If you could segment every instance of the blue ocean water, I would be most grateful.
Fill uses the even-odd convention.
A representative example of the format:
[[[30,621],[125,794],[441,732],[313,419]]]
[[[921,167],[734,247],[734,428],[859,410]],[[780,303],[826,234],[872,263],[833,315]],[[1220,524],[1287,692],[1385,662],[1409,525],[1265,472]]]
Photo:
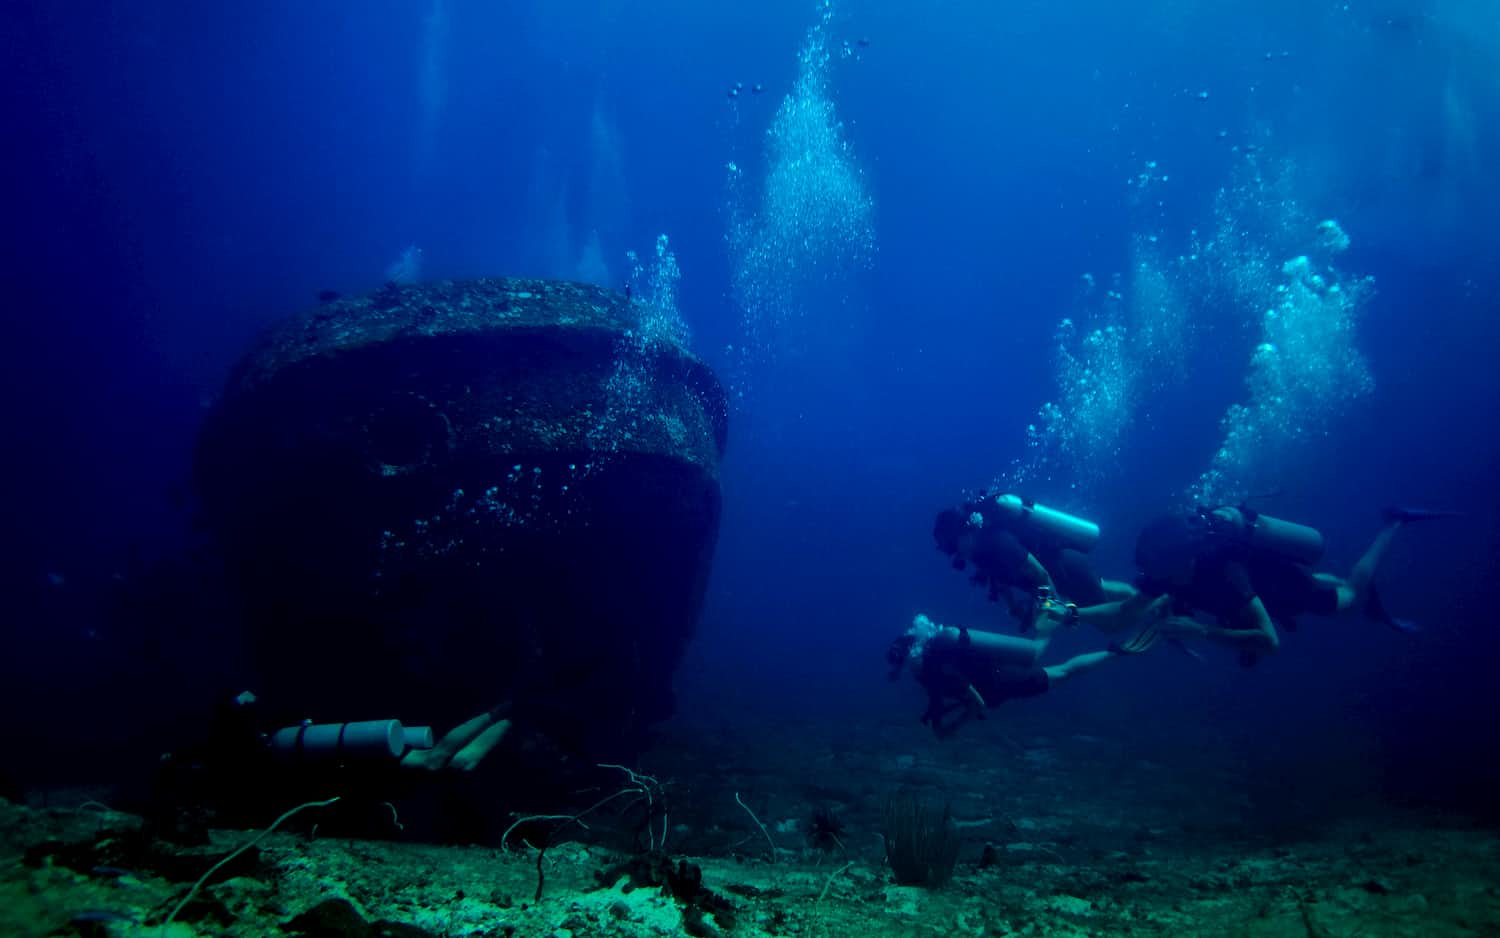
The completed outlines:
[[[360,294],[390,280],[516,275],[658,285],[733,398],[720,538],[698,634],[678,675],[679,707],[843,723],[915,719],[919,701],[885,681],[880,652],[915,614],[1002,628],[1003,616],[932,547],[933,514],[984,485],[1011,485],[1101,523],[1103,572],[1128,579],[1135,531],[1168,506],[1276,491],[1265,507],[1323,529],[1333,569],[1353,563],[1390,503],[1463,510],[1465,517],[1402,533],[1379,579],[1386,605],[1424,626],[1414,637],[1351,621],[1308,625],[1254,670],[1212,653],[1201,663],[1163,650],[1004,717],[1112,736],[1145,724],[1182,742],[1236,738],[1260,772],[1298,784],[1491,813],[1497,769],[1491,663],[1499,650],[1489,592],[1500,564],[1495,299],[1500,13],[1488,2],[1009,3],[776,0],[752,4],[425,0],[241,6],[63,3],[8,4],[3,18],[6,128],[6,522],[4,702],[35,738],[4,764],[21,786],[99,779],[101,766],[133,764],[236,670],[209,617],[108,624],[104,599],[120,580],[197,576],[188,474],[193,436],[254,334],[328,290]],[[1097,636],[1067,635],[1070,651],[1097,646]]]

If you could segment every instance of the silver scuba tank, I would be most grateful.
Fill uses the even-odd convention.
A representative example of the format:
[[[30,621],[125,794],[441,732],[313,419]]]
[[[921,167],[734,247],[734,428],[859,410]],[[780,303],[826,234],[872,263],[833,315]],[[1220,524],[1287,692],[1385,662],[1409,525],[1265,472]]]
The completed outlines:
[[[912,626],[906,633],[912,640],[911,656],[918,659],[929,647],[941,649],[966,649],[999,665],[1022,667],[1033,666],[1045,647],[1044,643],[1035,640],[988,631],[963,629],[936,623],[923,614],[914,618]]]
[[[1247,543],[1252,547],[1309,566],[1316,565],[1324,553],[1324,538],[1316,528],[1258,513],[1247,515],[1242,511],[1242,531]]]
[[[428,726],[408,727],[393,719],[341,723],[315,724],[309,722],[280,729],[270,736],[270,747],[277,756],[313,759],[365,758],[380,759],[399,759],[410,749],[431,749],[434,744],[432,728]]]
[[[1101,533],[1098,525],[1085,519],[1034,502],[1011,493],[1004,493],[994,497],[993,502],[1002,517],[1011,523],[1028,530],[1063,547],[1087,553],[1097,544]]]

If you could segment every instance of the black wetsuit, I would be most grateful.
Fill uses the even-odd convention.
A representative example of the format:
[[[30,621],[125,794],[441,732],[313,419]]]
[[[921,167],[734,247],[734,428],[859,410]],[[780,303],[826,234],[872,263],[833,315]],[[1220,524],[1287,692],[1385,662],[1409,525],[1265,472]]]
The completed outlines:
[[[986,705],[992,707],[1007,700],[1038,696],[1050,690],[1050,678],[1042,667],[1034,664],[1029,666],[996,664],[978,654],[962,649],[944,650],[929,649],[924,656],[919,680],[935,697],[962,699],[971,685],[984,700]]]
[[[1058,546],[1044,538],[1008,529],[1000,522],[987,517],[984,531],[976,544],[972,558],[976,568],[995,582],[1008,587],[1023,588],[1026,581],[1026,559],[1029,554],[1035,557],[1048,572],[1061,598],[1082,606],[1096,605],[1107,601],[1101,581],[1088,555],[1073,549]]]
[[[1334,615],[1338,610],[1338,591],[1336,585],[1318,580],[1311,568],[1280,556],[1256,550],[1222,534],[1199,539],[1191,582],[1187,587],[1175,586],[1144,573],[1137,581],[1138,588],[1147,595],[1172,594],[1180,614],[1199,611],[1224,619],[1232,618],[1258,595],[1273,621],[1290,624],[1300,615]]]
[[[978,681],[971,682],[975,689],[985,701],[987,706],[995,706],[1007,700],[1039,696],[1050,690],[1050,679],[1045,669],[1037,665],[1025,666],[997,666],[985,670]]]
[[[991,708],[1007,700],[1041,695],[1050,689],[1050,678],[1044,669],[1037,665],[1023,666],[998,664],[967,649],[928,648],[922,656],[917,678],[928,694],[928,706],[921,721],[930,726],[939,737],[946,737],[970,718],[981,716],[969,691],[972,686],[987,707]],[[904,660],[911,647],[909,640],[893,646],[898,660]]]

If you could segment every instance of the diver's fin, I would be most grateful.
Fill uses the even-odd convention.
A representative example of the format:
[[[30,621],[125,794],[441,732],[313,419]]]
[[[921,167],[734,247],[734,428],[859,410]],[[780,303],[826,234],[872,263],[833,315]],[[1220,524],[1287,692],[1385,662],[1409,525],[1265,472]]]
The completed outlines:
[[[1408,634],[1413,634],[1421,631],[1420,627],[1412,620],[1394,617],[1386,610],[1373,583],[1369,588],[1362,611],[1364,615],[1393,629]]]
[[[1140,654],[1147,651],[1157,643],[1163,637],[1158,623],[1152,622],[1143,627],[1139,632],[1122,643],[1111,642],[1107,649],[1109,654],[1116,656]]]
[[[1176,638],[1168,638],[1167,643],[1182,653],[1200,662],[1205,660],[1203,655],[1180,640]]]
[[[1458,517],[1462,516],[1462,512],[1451,510],[1436,510],[1406,507],[1391,506],[1384,509],[1382,515],[1385,521],[1407,523]]]

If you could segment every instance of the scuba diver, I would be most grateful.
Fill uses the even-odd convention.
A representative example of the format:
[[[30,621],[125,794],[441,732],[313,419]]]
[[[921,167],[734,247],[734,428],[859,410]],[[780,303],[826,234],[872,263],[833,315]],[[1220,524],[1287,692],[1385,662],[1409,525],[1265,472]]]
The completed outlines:
[[[1141,596],[1171,597],[1173,616],[1158,622],[1159,629],[1174,636],[1199,636],[1241,649],[1241,664],[1252,665],[1260,655],[1279,650],[1278,625],[1293,630],[1300,615],[1330,616],[1352,610],[1400,631],[1416,631],[1410,622],[1390,616],[1381,603],[1372,580],[1397,531],[1405,524],[1451,516],[1457,513],[1408,509],[1386,509],[1385,523],[1346,578],[1313,570],[1323,553],[1323,537],[1316,529],[1261,513],[1246,505],[1199,509],[1194,515],[1168,515],[1145,527],[1138,540],[1134,559],[1142,575],[1137,582]],[[1085,621],[1110,611],[1107,606],[1079,611]],[[1209,625],[1189,617],[1197,611],[1217,618],[1217,624]]]
[[[891,667],[890,680],[896,680],[909,663],[917,680],[928,694],[928,705],[921,718],[940,739],[950,735],[969,719],[983,719],[985,710],[1011,699],[1039,696],[1064,681],[1116,658],[1149,651],[1161,635],[1161,624],[1153,620],[1127,642],[1109,645],[1108,650],[1080,654],[1057,665],[1041,666],[1038,661],[1057,627],[1076,622],[1078,610],[1049,597],[1039,599],[1034,639],[939,625],[924,615],[917,615],[908,631],[890,644],[886,656]]]
[[[933,533],[938,549],[950,557],[955,570],[974,566],[973,582],[988,587],[991,602],[1005,598],[1012,614],[1027,624],[1035,614],[1025,603],[1043,594],[1082,606],[1094,606],[1127,598],[1135,592],[1129,584],[1101,579],[1087,556],[1099,539],[1099,527],[1094,523],[1010,493],[986,493],[955,508],[944,509],[936,517]]]
[[[325,723],[291,720],[270,711],[248,690],[220,703],[204,738],[161,757],[147,813],[158,833],[168,838],[195,838],[205,812],[224,818],[249,818],[265,803],[296,803],[336,791],[344,798],[340,813],[350,818],[374,804],[377,816],[384,818],[382,804],[411,794],[439,779],[451,779],[475,771],[507,737],[514,723],[508,703],[471,717],[438,738],[430,726],[413,726],[394,719]]]

